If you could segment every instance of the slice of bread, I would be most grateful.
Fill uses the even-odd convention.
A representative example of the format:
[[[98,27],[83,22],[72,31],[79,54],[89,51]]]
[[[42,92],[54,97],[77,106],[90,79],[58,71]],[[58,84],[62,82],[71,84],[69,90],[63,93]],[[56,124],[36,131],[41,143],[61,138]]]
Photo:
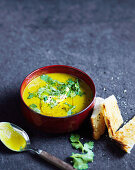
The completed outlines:
[[[114,95],[111,96],[105,99],[101,105],[102,105],[102,112],[104,117],[105,123],[108,129],[109,137],[111,138],[122,124],[123,123],[123,119],[121,115],[121,113],[118,106],[117,101]]]
[[[135,115],[132,119],[119,130],[116,132],[114,136],[112,136],[112,139],[119,143],[122,149],[127,152],[130,153],[130,152],[133,147],[135,143]]]
[[[91,123],[93,131],[93,138],[96,140],[98,140],[103,133],[104,133],[105,129],[105,124],[104,117],[103,117],[101,104],[104,100],[103,98],[97,97],[95,101],[95,104],[93,112],[91,118]]]

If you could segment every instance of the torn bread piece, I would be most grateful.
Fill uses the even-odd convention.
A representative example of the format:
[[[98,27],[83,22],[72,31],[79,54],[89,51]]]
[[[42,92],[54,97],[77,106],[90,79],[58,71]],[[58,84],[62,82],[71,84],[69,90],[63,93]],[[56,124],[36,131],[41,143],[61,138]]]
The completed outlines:
[[[93,131],[93,138],[96,140],[98,140],[103,133],[104,133],[105,129],[105,124],[104,117],[103,117],[101,104],[104,100],[103,98],[97,97],[95,101],[95,104],[93,112],[91,118],[91,123]]]
[[[107,126],[110,139],[113,135],[114,136],[115,133],[122,124],[123,123],[123,119],[121,115],[121,113],[118,106],[117,101],[114,95],[111,96],[105,99],[103,103],[101,104],[102,106],[102,110],[106,126]]]
[[[116,132],[114,136],[112,136],[112,139],[119,143],[122,149],[127,152],[130,153],[130,152],[133,147],[135,143],[135,115],[132,119],[119,130]]]

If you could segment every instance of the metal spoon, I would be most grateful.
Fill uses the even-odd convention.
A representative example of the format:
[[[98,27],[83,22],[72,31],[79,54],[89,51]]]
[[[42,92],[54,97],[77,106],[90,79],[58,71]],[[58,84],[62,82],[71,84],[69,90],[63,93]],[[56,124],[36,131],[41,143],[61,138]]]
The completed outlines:
[[[31,147],[30,141],[29,137],[25,131],[16,125],[11,123],[10,124],[13,128],[15,130],[23,136],[26,141],[26,144],[25,148],[20,148],[22,149],[18,151],[16,150],[12,150],[18,152],[27,151],[31,151],[35,153],[48,162],[52,164],[60,169],[65,170],[75,170],[71,165],[50,154],[45,151],[44,151],[40,149],[36,149]],[[7,147],[3,142],[2,143]],[[6,123],[8,123],[7,121]]]

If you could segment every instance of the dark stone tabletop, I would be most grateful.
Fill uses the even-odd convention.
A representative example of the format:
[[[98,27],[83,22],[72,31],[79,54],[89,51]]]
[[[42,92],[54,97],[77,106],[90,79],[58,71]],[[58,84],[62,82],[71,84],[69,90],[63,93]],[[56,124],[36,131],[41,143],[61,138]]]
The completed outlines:
[[[0,0],[0,121],[8,121],[16,124],[23,128],[29,134],[33,147],[43,149],[69,163],[68,157],[75,151],[71,146],[69,140],[70,134],[54,135],[43,133],[29,125],[23,117],[20,109],[19,90],[22,80],[32,71],[40,67],[56,64],[62,64],[76,67],[84,71],[91,76],[96,86],[97,95],[105,98],[112,94],[116,96],[125,123],[132,118],[135,113],[135,0],[45,0]],[[135,146],[129,155],[125,153],[110,141],[106,132],[99,141],[94,141],[91,136],[91,132],[85,129],[77,131],[83,138],[83,142],[91,140],[95,142],[94,149],[94,162],[89,164],[89,169],[96,170],[121,170],[130,170],[135,169]],[[29,153],[16,153],[8,150],[0,142],[0,169],[7,170],[53,170],[57,169],[36,156]]]

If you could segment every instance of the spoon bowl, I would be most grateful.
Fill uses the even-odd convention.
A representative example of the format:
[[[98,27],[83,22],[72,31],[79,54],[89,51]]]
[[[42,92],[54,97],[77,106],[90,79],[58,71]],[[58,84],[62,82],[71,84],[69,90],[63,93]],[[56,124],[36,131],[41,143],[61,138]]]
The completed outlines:
[[[16,125],[12,123],[9,124],[13,127],[13,129],[23,136],[26,142],[26,144],[25,148],[22,148],[18,151],[16,150],[12,150],[18,152],[20,152],[30,150],[30,145],[31,145],[29,136],[28,135],[23,129]]]
[[[3,124],[1,123],[8,125],[8,128],[6,130],[6,134],[5,131],[6,126],[2,128],[0,126],[0,139],[3,144],[9,149],[13,151],[19,152],[28,151],[38,154],[39,156],[48,162],[52,164],[60,169],[67,170],[74,170],[74,169],[71,165],[48,153],[47,152],[40,149],[36,149],[31,147],[31,145],[30,140],[28,135],[23,129],[16,125],[12,123],[6,122],[1,122],[0,124]],[[18,135],[22,137],[20,138],[24,138],[22,139],[25,140],[26,144],[24,147],[20,147],[19,151],[18,149],[13,149],[10,145],[10,148],[7,143],[4,142],[4,139],[7,138],[7,140],[13,140],[12,142],[16,140],[16,136]],[[2,137],[1,138],[1,133],[3,129]],[[15,135],[12,134],[15,133]]]

